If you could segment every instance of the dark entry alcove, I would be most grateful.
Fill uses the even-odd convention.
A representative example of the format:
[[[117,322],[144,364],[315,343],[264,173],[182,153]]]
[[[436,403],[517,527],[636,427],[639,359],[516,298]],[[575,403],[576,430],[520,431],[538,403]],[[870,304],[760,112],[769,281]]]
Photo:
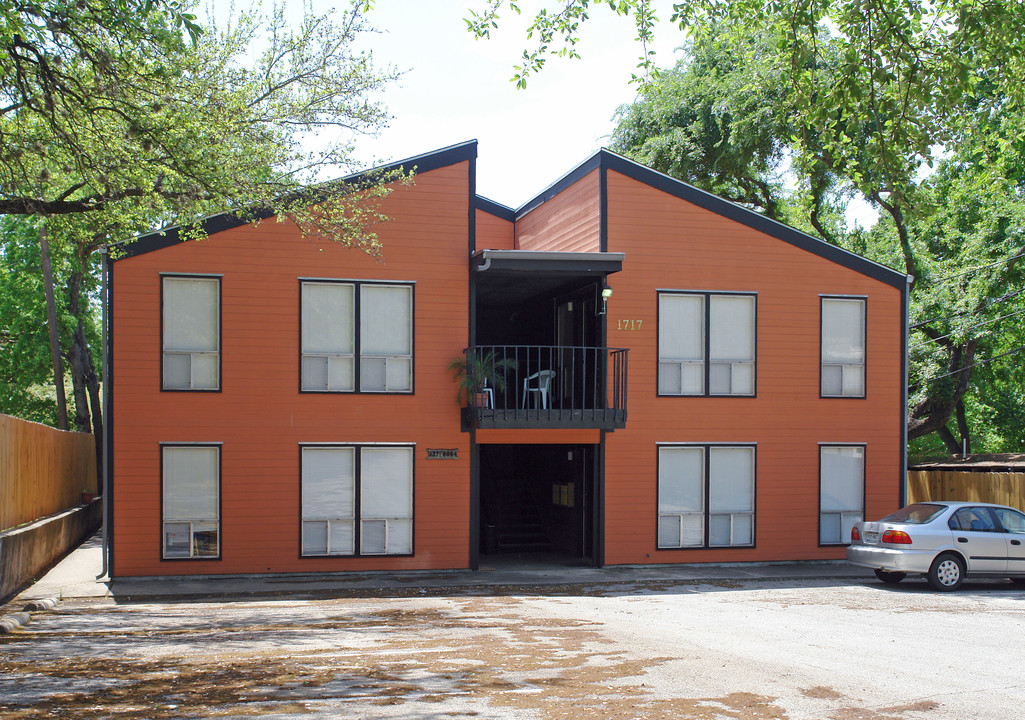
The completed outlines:
[[[499,445],[480,445],[481,513],[481,552],[486,555],[531,554],[554,554],[571,558],[590,558],[593,550],[592,502],[595,472],[595,445]]]

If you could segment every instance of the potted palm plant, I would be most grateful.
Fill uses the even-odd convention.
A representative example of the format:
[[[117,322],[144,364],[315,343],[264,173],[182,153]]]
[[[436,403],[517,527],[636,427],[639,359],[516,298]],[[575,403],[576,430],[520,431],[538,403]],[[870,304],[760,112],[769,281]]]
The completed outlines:
[[[467,406],[482,408],[487,406],[488,395],[484,389],[504,391],[506,384],[505,380],[508,372],[517,368],[516,360],[509,358],[498,358],[492,350],[482,352],[471,349],[451,362],[448,369],[453,372],[457,387],[457,400]]]

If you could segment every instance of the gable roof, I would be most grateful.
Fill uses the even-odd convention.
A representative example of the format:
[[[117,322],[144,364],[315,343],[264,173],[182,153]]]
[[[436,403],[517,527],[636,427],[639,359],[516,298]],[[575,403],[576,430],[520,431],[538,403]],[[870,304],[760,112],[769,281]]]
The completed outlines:
[[[354,182],[371,173],[386,172],[402,169],[414,169],[418,173],[424,173],[466,161],[474,161],[477,156],[477,140],[472,140],[436,150],[341,178],[342,183]],[[143,254],[184,242],[181,236],[181,226],[163,229],[142,235],[118,245],[124,253],[113,261]],[[209,235],[226,230],[273,217],[275,213],[271,208],[261,208],[250,213],[244,218],[233,212],[226,212],[208,217],[201,221],[200,226],[205,234]]]
[[[607,171],[611,170],[787,243],[904,291],[908,278],[905,274],[769,218],[757,212],[707,192],[687,183],[647,167],[625,157],[603,148],[567,173],[539,194],[514,211],[514,219],[518,220],[595,170]],[[601,205],[604,216],[606,206],[606,184],[601,182]],[[479,208],[488,211],[489,207],[477,203]],[[493,212],[501,218],[505,215]]]

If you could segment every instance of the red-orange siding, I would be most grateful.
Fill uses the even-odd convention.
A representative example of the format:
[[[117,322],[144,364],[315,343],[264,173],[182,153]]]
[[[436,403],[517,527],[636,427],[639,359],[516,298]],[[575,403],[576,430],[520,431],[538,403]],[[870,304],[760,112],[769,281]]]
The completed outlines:
[[[517,220],[516,225],[516,249],[535,251],[593,252],[599,251],[600,214],[599,171],[595,170],[560,193]]]
[[[510,221],[502,219],[481,210],[477,210],[475,215],[476,231],[476,250],[486,249],[507,250],[514,250],[514,224]]]
[[[818,443],[866,443],[866,513],[873,518],[897,507],[900,482],[901,392],[901,293],[898,289],[611,171],[608,178],[608,251],[626,253],[623,271],[609,277],[615,292],[607,307],[608,346],[630,348],[628,427],[606,435],[606,559],[607,563],[757,561],[843,557],[843,548],[818,546]],[[757,398],[657,397],[657,289],[757,292]],[[756,548],[656,551],[657,481],[657,443],[707,443],[757,443],[756,480]],[[867,397],[863,399],[820,399],[820,294],[867,295]]]
[[[379,260],[352,249],[301,237],[294,225],[269,220],[116,262],[113,269],[114,569],[116,576],[323,571],[374,568],[457,568],[469,565],[469,439],[459,428],[459,410],[447,365],[466,345],[469,162],[419,174],[415,186],[398,187],[382,204],[391,220],[377,228],[384,249]],[[378,279],[414,282],[415,395],[310,394],[299,392],[300,284],[300,278]],[[300,558],[300,442],[415,443],[415,557],[337,558]],[[222,391],[214,393],[160,392],[160,276],[162,272],[222,274]],[[223,442],[221,484],[222,552],[220,560],[161,561],[160,442]],[[427,448],[457,448],[459,460],[426,460]]]

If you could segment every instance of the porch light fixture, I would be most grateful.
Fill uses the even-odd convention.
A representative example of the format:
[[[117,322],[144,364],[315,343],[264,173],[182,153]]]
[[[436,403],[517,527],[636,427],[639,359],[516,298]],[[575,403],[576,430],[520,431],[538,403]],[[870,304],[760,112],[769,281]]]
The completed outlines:
[[[613,292],[612,288],[608,285],[607,280],[605,280],[600,292],[601,304],[601,310],[596,312],[596,315],[605,315],[607,308],[607,300],[612,296]]]

